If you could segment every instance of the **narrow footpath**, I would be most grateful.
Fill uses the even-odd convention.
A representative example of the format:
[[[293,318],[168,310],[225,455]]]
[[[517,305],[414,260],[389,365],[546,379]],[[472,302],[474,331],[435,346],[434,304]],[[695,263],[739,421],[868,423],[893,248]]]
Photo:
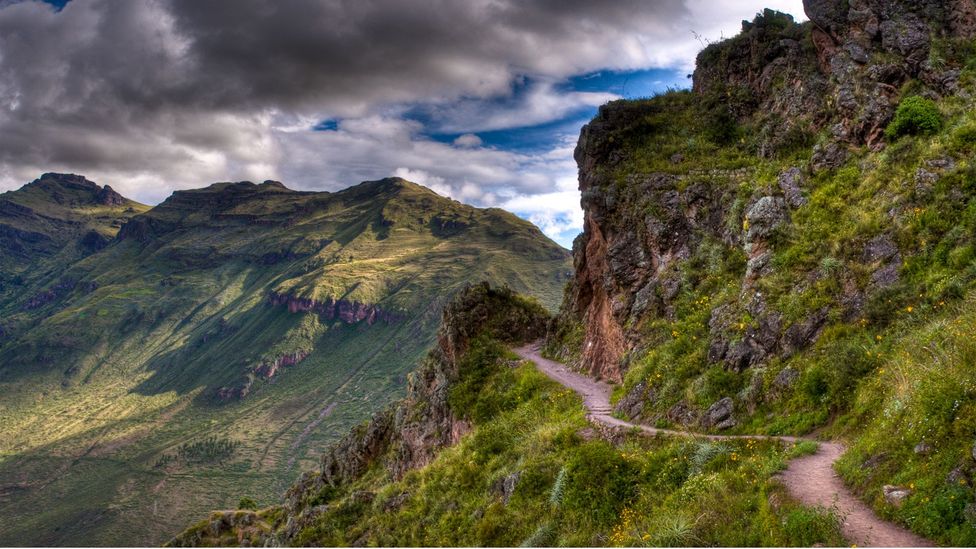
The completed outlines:
[[[819,445],[818,453],[791,460],[786,470],[778,476],[792,497],[804,505],[834,508],[842,520],[842,532],[847,540],[859,547],[934,547],[933,543],[899,526],[881,519],[865,504],[856,498],[845,486],[834,470],[833,465],[845,451],[840,443],[816,441]],[[791,443],[812,439],[784,436],[740,435],[715,435],[684,431],[656,428],[629,422],[613,417],[610,402],[611,386],[573,371],[563,364],[543,358],[540,353],[540,344],[536,343],[512,350],[523,359],[533,362],[539,370],[555,381],[581,395],[590,418],[606,425],[627,428],[636,428],[650,435],[676,436],[719,441],[748,439],[781,441]]]

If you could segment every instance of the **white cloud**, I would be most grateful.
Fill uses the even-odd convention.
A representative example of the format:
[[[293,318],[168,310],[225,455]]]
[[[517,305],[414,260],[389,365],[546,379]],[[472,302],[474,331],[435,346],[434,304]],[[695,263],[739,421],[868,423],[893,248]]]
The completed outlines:
[[[467,133],[457,137],[454,141],[454,145],[467,148],[472,147],[478,147],[483,143],[481,138],[475,134],[471,133]]]
[[[512,98],[510,93],[495,103],[479,99],[468,99],[430,106],[427,113],[432,120],[431,125],[436,131],[447,133],[490,131],[532,126],[563,119],[582,108],[593,108],[620,97],[611,93],[567,91],[557,90],[555,81],[534,82],[528,89],[516,98]]]

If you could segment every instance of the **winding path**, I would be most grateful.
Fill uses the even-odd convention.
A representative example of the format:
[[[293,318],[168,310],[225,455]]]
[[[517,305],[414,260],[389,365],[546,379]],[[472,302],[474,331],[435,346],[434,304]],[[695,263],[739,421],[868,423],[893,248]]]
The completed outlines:
[[[842,532],[846,539],[857,546],[870,547],[934,547],[933,543],[899,526],[879,519],[868,506],[853,496],[833,469],[833,465],[843,453],[844,447],[839,443],[816,441],[820,444],[817,453],[792,460],[785,471],[778,476],[792,497],[804,505],[834,508],[842,520]],[[613,417],[610,402],[611,386],[575,372],[560,363],[543,358],[540,354],[540,345],[536,343],[513,349],[522,359],[533,362],[539,370],[555,381],[581,394],[590,419],[610,426],[639,429],[650,435],[665,435],[714,440],[734,440],[739,439],[776,440],[793,443],[809,439],[799,437],[750,435],[713,435],[684,431],[656,428],[629,422]]]

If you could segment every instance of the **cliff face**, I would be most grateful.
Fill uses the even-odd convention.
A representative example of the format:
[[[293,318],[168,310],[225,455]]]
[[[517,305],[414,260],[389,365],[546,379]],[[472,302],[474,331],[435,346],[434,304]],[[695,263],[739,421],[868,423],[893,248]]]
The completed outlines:
[[[285,306],[290,313],[309,312],[315,312],[321,315],[325,320],[339,320],[347,324],[352,324],[365,321],[369,326],[380,320],[386,323],[396,322],[398,316],[375,305],[353,301],[329,299],[321,301],[272,292],[269,296],[269,304],[273,306]]]
[[[551,351],[576,360],[580,368],[596,376],[621,381],[631,352],[649,344],[642,329],[656,318],[666,322],[675,318],[675,300],[698,283],[687,274],[689,264],[714,251],[733,263],[742,261],[736,286],[745,310],[717,307],[711,312],[708,359],[737,371],[809,345],[826,320],[826,309],[809,311],[791,323],[769,307],[761,291],[763,277],[771,273],[776,240],[790,225],[791,213],[806,204],[810,179],[819,173],[839,168],[858,150],[877,150],[885,145],[884,129],[892,117],[905,85],[936,98],[957,93],[963,60],[958,52],[973,36],[976,11],[970,1],[893,2],[808,0],[804,4],[811,21],[798,25],[788,16],[768,10],[744,25],[740,36],[706,47],[698,57],[692,94],[643,102],[617,102],[606,105],[582,131],[575,154],[585,216],[584,231],[573,247],[575,274],[549,344]],[[693,132],[659,158],[647,157],[646,141],[662,135],[681,134],[681,116],[693,116],[717,156],[737,147],[742,155],[769,161],[759,167],[753,160],[697,159]],[[889,266],[898,249],[881,258],[868,251],[865,263],[889,271],[876,274],[873,286],[846,281],[841,316],[857,316],[869,291],[888,285],[897,275]],[[739,331],[740,314],[755,320]],[[769,165],[781,166],[771,175]]]

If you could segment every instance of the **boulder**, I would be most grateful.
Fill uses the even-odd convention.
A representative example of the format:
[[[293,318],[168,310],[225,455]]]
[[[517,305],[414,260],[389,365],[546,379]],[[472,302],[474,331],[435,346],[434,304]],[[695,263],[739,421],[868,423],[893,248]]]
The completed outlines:
[[[792,208],[797,208],[807,203],[807,198],[803,195],[802,188],[805,182],[802,172],[799,167],[792,167],[779,175],[778,184],[784,195],[787,204]]]
[[[889,485],[884,485],[882,490],[885,501],[890,505],[897,507],[901,507],[909,496],[913,493],[911,489],[904,487]]]
[[[846,147],[836,142],[832,142],[825,144],[819,144],[814,147],[810,163],[811,170],[816,173],[841,167],[847,160],[848,156],[848,151]]]
[[[778,228],[788,220],[789,216],[783,199],[771,196],[764,196],[754,203],[746,213],[746,244],[755,243],[768,238]]]
[[[652,388],[649,390],[646,381],[642,381],[627,393],[618,403],[614,409],[626,417],[633,419],[638,417],[642,412],[647,400],[653,399],[654,392]]]
[[[733,400],[729,397],[725,397],[710,406],[701,419],[701,425],[705,428],[716,428],[722,430],[730,428],[737,424],[732,416],[734,409],[734,405]]]
[[[695,409],[686,402],[682,401],[670,407],[666,415],[667,419],[672,422],[679,425],[686,426],[692,425],[696,423],[698,419],[698,415]]]
[[[788,394],[793,388],[800,376],[800,372],[791,366],[787,366],[778,373],[771,383],[768,399],[773,400],[779,399]]]

